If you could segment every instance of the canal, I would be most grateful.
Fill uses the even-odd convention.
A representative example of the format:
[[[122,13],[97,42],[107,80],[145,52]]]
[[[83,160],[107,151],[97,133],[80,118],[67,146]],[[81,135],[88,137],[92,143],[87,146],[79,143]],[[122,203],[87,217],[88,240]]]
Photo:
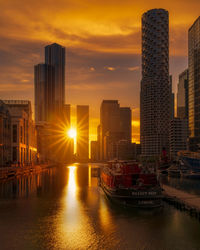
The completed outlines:
[[[99,186],[95,168],[99,166],[93,164],[75,164],[70,166],[51,168],[41,173],[23,177],[8,182],[0,183],[0,249],[29,249],[108,249],[167,250],[200,249],[200,225],[199,221],[180,211],[166,204],[160,209],[147,210],[129,209],[114,204],[107,199]]]

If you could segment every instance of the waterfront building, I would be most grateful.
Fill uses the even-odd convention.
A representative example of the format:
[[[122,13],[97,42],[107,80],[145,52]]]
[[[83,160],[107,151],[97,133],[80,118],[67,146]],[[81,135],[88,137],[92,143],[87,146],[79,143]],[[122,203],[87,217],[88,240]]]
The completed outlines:
[[[41,122],[46,122],[51,121],[53,120],[54,108],[55,103],[54,102],[54,94],[55,90],[54,79],[54,69],[51,65],[43,64],[39,64],[34,66],[34,84],[35,96],[34,94],[35,100],[35,119],[36,123]]]
[[[10,143],[6,145],[6,150],[4,151],[6,155],[9,153],[10,157],[6,159],[10,159],[9,162],[21,164],[27,164],[38,161],[37,160],[36,132],[35,125],[32,119],[31,105],[30,101],[22,100],[4,100],[0,102],[1,110],[4,110],[4,125],[7,128],[1,131],[4,133],[3,137],[9,139]],[[7,118],[5,120],[5,113]],[[2,161],[5,163],[5,160]]]
[[[77,153],[77,159],[80,161],[88,161],[89,157],[89,106],[87,105],[77,105],[77,117],[76,115],[77,121]]]
[[[153,156],[158,157],[161,153],[162,149],[165,148],[169,153],[169,124],[171,116],[171,93],[171,85],[169,81],[169,20],[168,11],[161,9],[152,9],[143,14],[142,19],[142,76],[140,98],[140,118],[141,122],[140,131],[140,138],[142,150],[142,155],[145,157],[149,157]]]
[[[120,130],[123,134],[123,140],[128,140],[126,141],[131,142],[132,138],[132,118],[131,109],[128,107],[120,107]]]
[[[8,108],[4,102],[0,100],[0,165],[1,167],[7,165],[11,162],[11,137],[10,139],[11,133],[11,119],[10,114]]]
[[[70,128],[71,126],[71,105],[69,104],[65,104],[64,107],[63,118],[67,128]]]
[[[172,91],[172,83],[173,85],[172,79],[172,75],[170,75],[169,80],[170,86],[171,100],[171,115],[170,119],[173,119],[175,117],[174,112],[174,107],[175,109],[174,102],[174,93]]]
[[[116,143],[116,158],[120,160],[132,160],[136,159],[136,144],[134,143],[130,143],[130,141],[125,140],[121,140]]]
[[[100,110],[100,125],[98,129],[98,139],[99,145],[100,159],[104,161],[106,160],[110,160],[118,157],[118,144],[121,140],[126,141],[127,144],[131,144],[132,131],[131,126],[131,118],[132,120],[131,109],[128,107],[120,107],[120,106],[117,100],[103,100]]]
[[[189,93],[189,133],[190,141],[189,139],[190,149],[194,151],[195,151],[199,148],[200,140],[200,85],[200,74],[199,76],[200,68],[200,17],[198,17],[193,24],[189,29],[188,34],[188,56],[189,84],[189,89],[188,87]]]
[[[101,129],[100,136],[100,154],[101,160],[107,160],[108,149],[108,144],[113,142],[116,141],[115,135],[114,137],[113,134],[116,134],[120,132],[120,108],[119,104],[117,100],[103,100],[100,110],[100,125]]]
[[[91,147],[91,161],[94,162],[98,161],[99,159],[98,150],[99,146],[98,145],[98,141],[91,141],[91,145],[90,143]]]
[[[187,119],[175,118],[174,119],[170,121],[170,156],[172,159],[176,158],[178,152],[183,150],[187,150],[187,146],[188,130]]]
[[[62,111],[65,103],[65,48],[60,45],[56,43],[51,44],[45,47],[45,64],[53,66],[54,70],[54,85],[55,83],[54,90],[54,104],[55,114],[57,115],[61,114]]]
[[[177,95],[177,117],[183,119],[188,119],[188,79],[189,75],[188,73],[188,69],[184,70],[179,76],[178,88]]]

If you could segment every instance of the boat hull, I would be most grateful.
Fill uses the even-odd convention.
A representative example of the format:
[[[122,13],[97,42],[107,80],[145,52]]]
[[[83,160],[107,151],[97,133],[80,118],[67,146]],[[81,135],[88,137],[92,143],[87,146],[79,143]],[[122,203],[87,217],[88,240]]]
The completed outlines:
[[[109,188],[101,179],[101,187],[107,196],[109,198],[113,201],[119,204],[126,205],[124,206],[129,206],[139,208],[154,208],[161,207],[162,205],[162,199],[161,190],[157,191],[140,190],[140,191],[132,189],[125,189],[121,188],[117,189],[113,189]]]

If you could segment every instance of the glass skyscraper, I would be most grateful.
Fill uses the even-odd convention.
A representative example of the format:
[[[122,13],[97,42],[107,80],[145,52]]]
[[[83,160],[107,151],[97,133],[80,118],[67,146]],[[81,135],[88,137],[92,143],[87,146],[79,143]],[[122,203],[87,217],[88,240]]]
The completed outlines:
[[[54,85],[55,83],[54,90],[54,98],[55,112],[58,116],[63,110],[63,109],[65,102],[65,48],[58,44],[54,43],[45,47],[45,64],[50,65],[54,67]]]

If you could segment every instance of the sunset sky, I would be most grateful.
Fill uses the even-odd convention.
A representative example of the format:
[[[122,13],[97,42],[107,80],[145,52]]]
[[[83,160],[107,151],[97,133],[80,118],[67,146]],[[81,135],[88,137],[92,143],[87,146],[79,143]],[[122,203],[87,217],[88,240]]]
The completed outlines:
[[[90,104],[90,111],[91,139],[96,139],[96,127],[99,122],[99,110],[102,99],[117,99],[122,106],[130,106],[133,110],[133,128],[134,140],[139,141],[139,100],[141,73],[141,14],[151,8],[164,8],[168,10],[170,15],[170,72],[173,76],[173,88],[176,92],[177,77],[187,66],[187,33],[188,29],[200,14],[200,0],[178,0],[156,1],[151,0],[145,1],[98,0],[56,0],[33,0],[0,0],[1,11],[0,22],[0,99],[30,99],[34,105],[34,83],[33,66],[44,61],[44,45],[56,42],[66,47],[66,103],[74,104]]]

